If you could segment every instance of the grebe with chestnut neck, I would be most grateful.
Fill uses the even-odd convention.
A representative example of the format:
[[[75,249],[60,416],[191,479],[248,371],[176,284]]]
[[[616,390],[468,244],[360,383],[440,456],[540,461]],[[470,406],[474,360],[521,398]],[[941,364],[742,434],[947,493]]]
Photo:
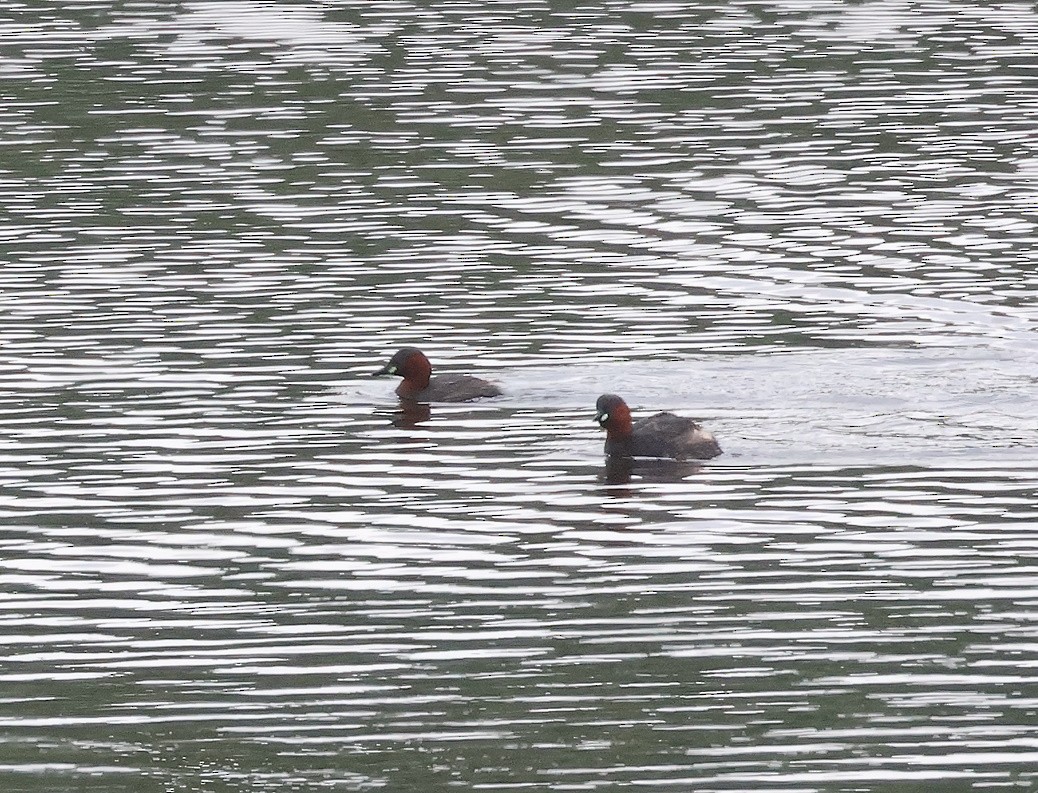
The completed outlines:
[[[638,457],[706,460],[721,454],[722,450],[713,435],[691,419],[664,412],[633,422],[629,407],[622,398],[614,394],[604,394],[597,399],[595,420],[606,430],[605,454],[610,457]]]
[[[501,395],[502,391],[495,384],[473,376],[451,374],[432,376],[432,367],[427,357],[415,347],[404,347],[397,351],[386,365],[372,376],[389,374],[399,376],[402,380],[395,390],[400,399],[427,402],[463,402],[481,398]]]

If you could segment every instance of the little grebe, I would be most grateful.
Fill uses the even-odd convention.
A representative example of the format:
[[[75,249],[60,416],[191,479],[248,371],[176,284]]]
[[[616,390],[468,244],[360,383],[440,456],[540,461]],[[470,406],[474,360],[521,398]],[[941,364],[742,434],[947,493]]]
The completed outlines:
[[[387,374],[397,375],[403,378],[395,391],[401,399],[420,401],[462,402],[480,398],[501,395],[502,391],[494,384],[476,377],[465,375],[448,375],[431,376],[432,368],[428,359],[419,349],[412,347],[404,347],[397,351],[387,364],[372,376]]]
[[[595,420],[607,431],[605,446],[606,455],[612,457],[641,457],[691,459],[709,459],[723,453],[713,435],[693,420],[664,412],[640,420],[632,424],[630,409],[621,397],[613,394],[604,394],[597,399]]]

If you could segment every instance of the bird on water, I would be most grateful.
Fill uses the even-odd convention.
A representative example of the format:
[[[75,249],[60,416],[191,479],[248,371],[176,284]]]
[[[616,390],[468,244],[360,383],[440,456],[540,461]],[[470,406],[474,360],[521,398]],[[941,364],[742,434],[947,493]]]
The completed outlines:
[[[718,456],[722,451],[713,434],[691,419],[664,412],[633,422],[629,407],[622,398],[614,394],[604,394],[597,399],[595,421],[606,430],[605,453],[608,457],[644,457],[706,460]]]
[[[415,347],[403,347],[394,354],[388,363],[372,376],[395,375],[403,379],[395,390],[400,399],[428,402],[463,402],[481,398],[502,395],[501,389],[491,382],[469,375],[448,374],[432,376],[432,367],[427,357]]]

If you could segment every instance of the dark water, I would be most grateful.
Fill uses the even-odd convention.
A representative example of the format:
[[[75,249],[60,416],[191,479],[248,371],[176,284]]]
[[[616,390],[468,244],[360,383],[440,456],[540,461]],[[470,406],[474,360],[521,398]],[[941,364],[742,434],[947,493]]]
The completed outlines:
[[[1037,92],[1038,13],[1025,3],[520,3],[19,3],[0,11],[0,598],[0,778],[4,791],[528,790],[881,791],[1031,790],[1038,786],[1038,461]],[[639,415],[665,408],[702,419],[727,451],[709,464],[606,465],[592,407],[602,391],[621,392]],[[501,399],[401,412],[388,381],[367,377],[401,344],[421,345],[439,370],[475,372],[504,386]]]

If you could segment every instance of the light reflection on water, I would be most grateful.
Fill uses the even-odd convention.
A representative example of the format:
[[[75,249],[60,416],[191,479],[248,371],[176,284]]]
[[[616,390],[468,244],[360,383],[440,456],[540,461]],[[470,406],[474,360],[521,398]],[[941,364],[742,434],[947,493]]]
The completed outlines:
[[[335,785],[350,789],[692,787],[698,790],[903,790],[906,785],[1030,788],[1035,780],[1033,673],[1035,445],[1034,107],[1028,89],[1038,18],[1025,6],[615,3],[556,11],[539,3],[298,5],[203,3],[13,11],[3,25],[3,278],[0,284],[0,580],[4,593],[0,768],[14,790],[280,789]],[[622,392],[639,416],[663,408],[699,418],[719,436],[726,455],[708,463],[606,463],[592,415],[596,396]],[[420,344],[440,370],[479,373],[506,388],[498,400],[404,410],[372,372],[402,343]]]

